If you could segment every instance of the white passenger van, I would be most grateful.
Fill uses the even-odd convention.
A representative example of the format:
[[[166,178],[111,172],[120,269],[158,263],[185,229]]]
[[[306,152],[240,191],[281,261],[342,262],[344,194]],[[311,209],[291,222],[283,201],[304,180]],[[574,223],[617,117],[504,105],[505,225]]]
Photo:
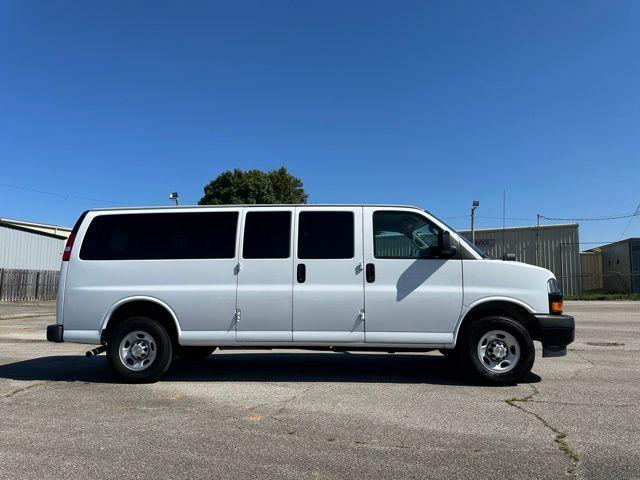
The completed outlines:
[[[481,378],[493,382],[514,382],[529,374],[535,359],[533,340],[541,341],[543,356],[562,356],[574,338],[574,319],[562,313],[562,295],[554,275],[545,269],[513,261],[491,259],[428,212],[414,207],[385,205],[248,205],[88,210],[79,218],[66,245],[60,273],[57,301],[57,323],[47,328],[48,341],[99,344],[88,356],[106,351],[109,366],[123,379],[135,382],[156,381],[167,371],[175,355],[190,361],[206,358],[217,347],[322,348],[338,350],[419,351],[438,350]]]

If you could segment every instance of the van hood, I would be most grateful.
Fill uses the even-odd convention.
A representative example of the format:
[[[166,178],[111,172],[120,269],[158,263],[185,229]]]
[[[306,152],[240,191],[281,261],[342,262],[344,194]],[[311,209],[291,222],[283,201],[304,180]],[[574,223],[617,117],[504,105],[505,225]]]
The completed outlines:
[[[495,268],[513,271],[521,270],[529,274],[544,277],[545,281],[551,278],[555,278],[554,273],[545,268],[518,261],[507,261],[499,259],[492,259],[488,258],[481,261],[488,262],[497,266]]]

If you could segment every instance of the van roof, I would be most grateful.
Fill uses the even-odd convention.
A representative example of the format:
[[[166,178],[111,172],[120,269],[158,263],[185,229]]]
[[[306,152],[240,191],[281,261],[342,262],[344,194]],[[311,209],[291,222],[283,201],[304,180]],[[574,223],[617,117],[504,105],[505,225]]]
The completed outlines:
[[[229,205],[186,205],[174,206],[170,205],[162,206],[149,206],[119,207],[93,208],[88,211],[118,211],[141,210],[171,210],[180,209],[203,208],[258,207],[376,207],[399,208],[409,208],[423,211],[425,210],[412,205],[390,204],[233,204]]]

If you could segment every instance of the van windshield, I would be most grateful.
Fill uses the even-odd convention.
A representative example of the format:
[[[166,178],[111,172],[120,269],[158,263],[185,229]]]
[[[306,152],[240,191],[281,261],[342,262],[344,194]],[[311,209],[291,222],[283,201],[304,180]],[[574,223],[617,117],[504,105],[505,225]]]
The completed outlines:
[[[465,237],[466,244],[483,258],[489,258],[490,256],[480,248],[471,242],[466,240],[466,238]]]
[[[490,256],[480,248],[478,247],[465,237],[459,233],[449,225],[440,218],[436,217],[442,223],[448,228],[450,232],[455,232],[458,236],[462,242],[463,242],[471,249],[478,254],[483,258],[490,258]],[[424,210],[427,213],[435,217],[430,211]]]

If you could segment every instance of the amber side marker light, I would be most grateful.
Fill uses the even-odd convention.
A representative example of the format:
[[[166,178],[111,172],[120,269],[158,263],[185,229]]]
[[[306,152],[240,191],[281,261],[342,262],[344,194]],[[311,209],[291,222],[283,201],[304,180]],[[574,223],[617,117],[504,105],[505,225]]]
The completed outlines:
[[[548,288],[549,310],[550,314],[561,314],[563,311],[563,297],[561,288],[559,282],[554,278],[550,278],[547,283]]]
[[[550,303],[550,312],[556,314],[561,314],[563,311],[563,300],[561,299],[559,300],[551,300]]]

